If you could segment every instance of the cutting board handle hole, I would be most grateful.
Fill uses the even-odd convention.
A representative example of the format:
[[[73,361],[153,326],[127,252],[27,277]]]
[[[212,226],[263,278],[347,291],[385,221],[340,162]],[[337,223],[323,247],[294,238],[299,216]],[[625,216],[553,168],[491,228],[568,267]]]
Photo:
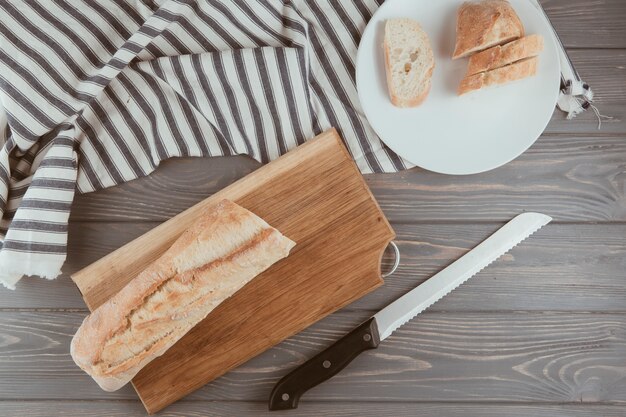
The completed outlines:
[[[397,269],[400,263],[400,259],[401,257],[399,249],[395,242],[391,241],[385,250],[381,264],[381,273],[383,278],[386,278],[394,273]]]

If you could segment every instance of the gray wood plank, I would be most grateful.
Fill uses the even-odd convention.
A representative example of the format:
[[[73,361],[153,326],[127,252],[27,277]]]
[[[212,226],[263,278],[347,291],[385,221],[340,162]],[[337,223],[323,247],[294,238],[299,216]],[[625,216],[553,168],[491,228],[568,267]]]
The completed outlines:
[[[164,161],[150,176],[144,177],[107,189],[92,193],[77,196],[73,202],[70,220],[75,221],[162,221],[168,219],[258,168],[260,164],[245,155],[235,157],[191,158],[177,158]]]
[[[371,175],[366,177],[367,182],[388,217],[394,222],[437,221],[503,221],[522,211],[538,211],[552,216],[557,221],[626,221],[626,143],[625,138],[581,138],[563,137],[543,137],[524,154],[507,165],[486,173],[470,176],[446,176],[416,169],[393,175]]]
[[[570,58],[583,79],[591,86],[594,92],[594,100],[599,108],[604,112],[612,110],[603,103],[623,103],[626,99],[626,50],[594,49],[585,49],[583,50],[573,50],[569,51]],[[624,113],[616,115],[623,121]],[[626,33],[622,41],[626,42]],[[621,8],[626,11],[626,6]],[[623,22],[621,26],[626,27]]]
[[[551,215],[558,221],[626,221],[626,140],[622,137],[590,137],[550,136],[543,137],[517,160],[490,172],[469,176],[448,176],[430,172],[417,168],[395,174],[378,174],[366,176],[367,182],[390,220],[394,222],[471,221],[503,221],[525,210],[541,211]],[[199,159],[191,158],[166,161],[153,175],[102,191],[76,197],[71,219],[76,221],[164,221],[251,171],[258,165],[246,157],[233,158]]]
[[[0,286],[0,309],[73,309],[86,310],[86,306],[83,301],[79,291],[66,273],[51,282],[37,277],[25,277],[19,283],[16,290],[12,291]]]
[[[450,401],[561,402],[565,403],[626,402],[626,371],[623,364],[626,356],[626,314],[570,313],[478,313],[426,312],[400,329],[376,350],[365,353],[335,378],[310,391],[305,398],[310,401]],[[115,393],[105,393],[74,365],[68,353],[71,336],[82,320],[84,313],[0,312],[0,400],[84,399],[136,399],[129,386]],[[331,343],[368,316],[366,312],[336,313],[255,358],[188,397],[197,400],[230,400],[265,401],[273,385],[280,376]]]
[[[431,307],[432,311],[519,311],[523,310],[600,311],[626,311],[626,225],[548,225],[466,283],[460,288]],[[439,225],[396,225],[402,261],[397,273],[385,279],[385,286],[348,306],[352,309],[372,309],[376,311],[430,277],[461,256],[500,227],[500,224],[467,225],[463,224],[443,224]]]
[[[551,19],[564,44],[569,47],[626,48],[626,27],[623,23],[626,19],[626,9],[622,0],[597,0],[591,2],[587,0],[540,0]]]
[[[600,416],[607,417],[624,417],[624,407],[619,405],[598,405],[576,404],[551,405],[533,404],[452,403],[448,404],[407,402],[403,403],[368,402],[315,402],[303,401],[297,410],[289,411],[288,415],[295,417],[319,417],[323,416],[344,417],[377,417],[384,416],[411,417],[442,417],[578,417]],[[145,412],[139,401],[31,401],[27,402],[13,401],[2,401],[0,405],[0,414],[4,417],[63,417],[70,416],[93,417],[145,417]],[[158,413],[158,417],[211,417],[238,416],[275,417],[277,413],[268,411],[266,402],[183,401],[182,401]]]
[[[379,350],[366,354],[336,378],[310,392],[295,415],[347,415],[552,416],[623,415],[626,398],[626,328],[625,301],[626,224],[551,226],[498,262],[388,340]],[[419,170],[393,175],[367,177],[388,216],[396,222],[404,264],[383,288],[253,360],[192,395],[189,399],[242,401],[186,401],[168,408],[162,415],[267,415],[265,398],[277,378],[336,339],[367,316],[368,310],[380,307],[464,253],[503,221],[524,210],[544,210],[559,221],[626,222],[626,70],[626,51],[611,48],[626,48],[626,9],[622,0],[542,0],[566,45],[572,48],[603,47],[570,51],[577,68],[594,89],[601,113],[616,117],[597,132],[595,117],[589,112],[570,122],[557,111],[540,142],[516,162],[491,173],[473,177],[444,177]],[[33,279],[25,281],[17,293],[0,292],[0,308],[85,308],[67,273],[92,261],[258,167],[257,163],[244,157],[169,161],[152,177],[90,195],[77,197],[70,234],[70,253],[65,276],[53,283]],[[146,415],[130,387],[112,395],[103,392],[71,362],[68,353],[69,340],[85,313],[81,311],[55,312],[0,311],[0,416],[92,415],[97,416]],[[568,313],[542,312],[546,310],[572,310]],[[458,221],[490,222],[464,225]],[[526,314],[514,310],[537,310]],[[82,401],[115,399],[122,401]]]
[[[599,311],[626,311],[626,225],[549,225],[468,282],[462,288],[432,307],[433,311],[511,311],[524,310]],[[498,228],[501,224],[489,223],[485,224],[394,224],[402,257],[401,265],[397,273],[386,279],[385,285],[366,297],[350,305],[348,309],[376,311],[428,278],[462,255]],[[24,308],[85,309],[83,301],[68,275],[96,260],[156,226],[159,223],[72,223],[70,229],[69,258],[64,268],[65,274],[53,283],[33,277],[24,279],[14,293],[0,288],[0,308]],[[391,256],[385,256],[385,262],[391,261]]]
[[[599,136],[626,136],[626,103],[622,102],[618,102],[596,101],[595,104],[601,114],[610,118],[603,117],[601,125],[599,127],[597,115],[591,110],[587,111],[570,120],[567,120],[567,115],[560,110],[556,109],[550,122],[545,131],[544,136],[557,135],[580,136],[598,137]],[[596,90],[595,83],[592,88]]]

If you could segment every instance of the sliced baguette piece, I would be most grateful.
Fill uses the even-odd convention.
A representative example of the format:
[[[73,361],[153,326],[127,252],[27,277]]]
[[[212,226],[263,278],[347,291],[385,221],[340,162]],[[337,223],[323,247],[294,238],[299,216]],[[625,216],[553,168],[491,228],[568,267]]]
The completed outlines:
[[[536,74],[538,61],[538,57],[531,57],[506,66],[489,71],[469,76],[463,79],[458,90],[458,94],[462,95],[472,91],[478,90],[486,87],[503,84],[533,76]]]
[[[479,73],[502,67],[524,59],[536,56],[544,49],[544,41],[542,36],[534,34],[524,37],[520,39],[501,46],[496,46],[476,54],[470,57],[469,62],[467,76],[473,75]]]
[[[430,90],[432,76],[435,64],[433,51],[428,36],[417,22],[408,18],[388,19],[385,25],[384,47],[387,81],[389,93],[392,104],[398,107],[415,107],[423,103],[427,97]]]
[[[465,57],[477,52],[518,39],[524,35],[524,27],[516,12],[507,0],[483,0],[476,2],[465,2],[459,7],[457,15],[456,44],[453,59]]]
[[[71,342],[70,353],[77,365],[91,376],[106,391],[114,391],[126,384],[147,364],[161,355],[220,304],[277,261],[287,256],[295,243],[248,210],[228,200],[223,200],[205,212],[196,222],[180,236],[168,250],[110,299],[86,317]]]

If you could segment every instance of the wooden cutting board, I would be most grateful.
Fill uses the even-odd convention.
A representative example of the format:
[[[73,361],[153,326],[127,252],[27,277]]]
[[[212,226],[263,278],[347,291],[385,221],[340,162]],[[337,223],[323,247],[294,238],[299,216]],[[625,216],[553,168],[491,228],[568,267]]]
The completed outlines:
[[[133,384],[147,411],[154,413],[369,292],[381,285],[380,262],[385,248],[395,235],[335,130],[330,130],[266,165],[71,276],[92,311],[113,295],[167,249],[180,234],[193,223],[199,213],[222,199],[227,198],[254,212],[297,243],[290,256],[275,264],[222,304],[162,356],[154,360],[135,377]]]

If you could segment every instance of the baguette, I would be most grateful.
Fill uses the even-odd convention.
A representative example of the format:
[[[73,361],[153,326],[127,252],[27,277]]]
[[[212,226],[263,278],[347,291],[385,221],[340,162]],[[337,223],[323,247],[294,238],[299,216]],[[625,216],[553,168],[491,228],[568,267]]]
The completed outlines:
[[[457,36],[453,59],[462,58],[495,46],[504,44],[524,36],[524,28],[521,21],[515,11],[507,0],[484,0],[477,2],[465,2],[459,8],[457,16],[457,26],[456,30]]]
[[[126,384],[149,362],[161,355],[220,304],[277,261],[287,256],[294,243],[251,212],[228,200],[223,200],[200,217],[195,224],[185,231],[165,253],[130,282],[118,293],[90,314],[83,322],[71,342],[71,355],[77,365],[91,376],[105,391],[114,391]]]
[[[387,84],[392,104],[398,107],[415,107],[423,103],[427,97],[431,86],[431,80],[435,64],[434,56],[428,36],[417,22],[404,18],[388,20],[385,25],[384,50],[386,68]]]
[[[496,46],[481,52],[470,57],[467,76],[499,68],[524,59],[536,56],[543,50],[544,46],[543,37],[540,35],[531,35],[501,46]]]
[[[458,90],[458,94],[461,95],[487,87],[506,83],[536,75],[538,59],[537,57],[532,57],[497,69],[472,75],[463,79]]]

